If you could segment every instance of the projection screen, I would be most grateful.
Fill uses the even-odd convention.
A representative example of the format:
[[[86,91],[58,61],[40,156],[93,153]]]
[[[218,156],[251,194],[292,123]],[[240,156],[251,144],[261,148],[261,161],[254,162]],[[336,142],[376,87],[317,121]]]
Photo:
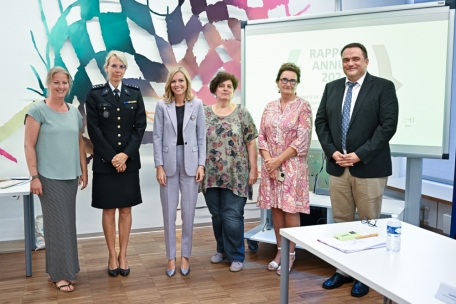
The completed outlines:
[[[249,21],[243,25],[242,36],[242,78],[243,104],[249,109],[259,129],[262,113],[267,103],[279,98],[275,78],[280,65],[285,62],[295,62],[301,69],[301,82],[297,89],[297,94],[311,103],[314,120],[326,83],[345,76],[342,69],[340,51],[343,46],[352,42],[360,42],[366,46],[369,58],[368,73],[394,81],[399,101],[399,122],[397,131],[390,143],[393,156],[421,157],[426,158],[448,158],[449,140],[449,123],[454,26],[454,11],[440,3],[405,5],[391,7],[330,13],[270,20]],[[313,130],[311,149],[321,150],[315,130]]]

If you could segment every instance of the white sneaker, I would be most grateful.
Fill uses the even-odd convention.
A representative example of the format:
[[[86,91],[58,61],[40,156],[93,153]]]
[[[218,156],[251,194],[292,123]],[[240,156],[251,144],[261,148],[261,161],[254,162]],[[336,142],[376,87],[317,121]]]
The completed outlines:
[[[230,270],[230,271],[234,272],[238,272],[238,271],[242,270],[243,266],[243,263],[238,261],[234,261],[231,263]]]
[[[224,257],[225,256],[221,253],[218,253],[218,252],[211,257],[211,262],[214,263],[219,263],[223,261]]]

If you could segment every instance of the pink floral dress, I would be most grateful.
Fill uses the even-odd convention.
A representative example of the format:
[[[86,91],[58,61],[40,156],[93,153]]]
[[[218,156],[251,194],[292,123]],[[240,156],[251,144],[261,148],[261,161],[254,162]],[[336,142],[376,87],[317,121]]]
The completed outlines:
[[[259,149],[267,150],[273,158],[278,156],[289,147],[293,148],[297,151],[297,155],[282,163],[281,170],[286,174],[283,183],[270,178],[263,164],[261,171],[261,178],[257,206],[264,209],[279,208],[288,213],[310,213],[309,201],[307,156],[311,140],[312,124],[312,116],[311,107],[308,101],[298,97],[287,104],[283,113],[281,109],[280,99],[268,103],[263,113],[259,132],[258,143]]]

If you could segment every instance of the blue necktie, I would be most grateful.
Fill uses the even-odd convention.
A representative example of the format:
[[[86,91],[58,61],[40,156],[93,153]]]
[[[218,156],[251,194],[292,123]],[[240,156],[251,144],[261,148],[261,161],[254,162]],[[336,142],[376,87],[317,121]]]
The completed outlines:
[[[347,151],[346,146],[346,137],[350,120],[350,111],[351,107],[352,91],[353,87],[358,83],[356,82],[347,82],[348,88],[343,107],[342,118],[342,147],[344,151]]]

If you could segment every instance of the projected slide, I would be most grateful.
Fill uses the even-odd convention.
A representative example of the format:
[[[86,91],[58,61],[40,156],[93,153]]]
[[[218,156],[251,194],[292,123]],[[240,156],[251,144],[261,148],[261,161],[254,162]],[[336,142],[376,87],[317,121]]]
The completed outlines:
[[[430,20],[423,22],[420,15],[415,21],[410,16],[406,18],[370,18],[374,20],[363,20],[340,22],[332,18],[332,23],[295,26],[285,26],[279,29],[267,28],[259,29],[249,25],[245,27],[245,103],[258,125],[265,105],[270,101],[279,98],[275,81],[276,74],[281,64],[288,61],[296,63],[302,70],[301,80],[296,93],[311,103],[314,119],[321,99],[325,84],[345,76],[342,69],[340,51],[343,46],[352,42],[360,42],[366,46],[369,58],[368,73],[391,80],[395,85],[399,102],[400,111],[398,130],[391,142],[394,153],[408,155],[416,153],[438,158],[442,158],[445,124],[447,60],[449,20]],[[312,140],[312,148],[319,148],[317,136],[313,129]]]

